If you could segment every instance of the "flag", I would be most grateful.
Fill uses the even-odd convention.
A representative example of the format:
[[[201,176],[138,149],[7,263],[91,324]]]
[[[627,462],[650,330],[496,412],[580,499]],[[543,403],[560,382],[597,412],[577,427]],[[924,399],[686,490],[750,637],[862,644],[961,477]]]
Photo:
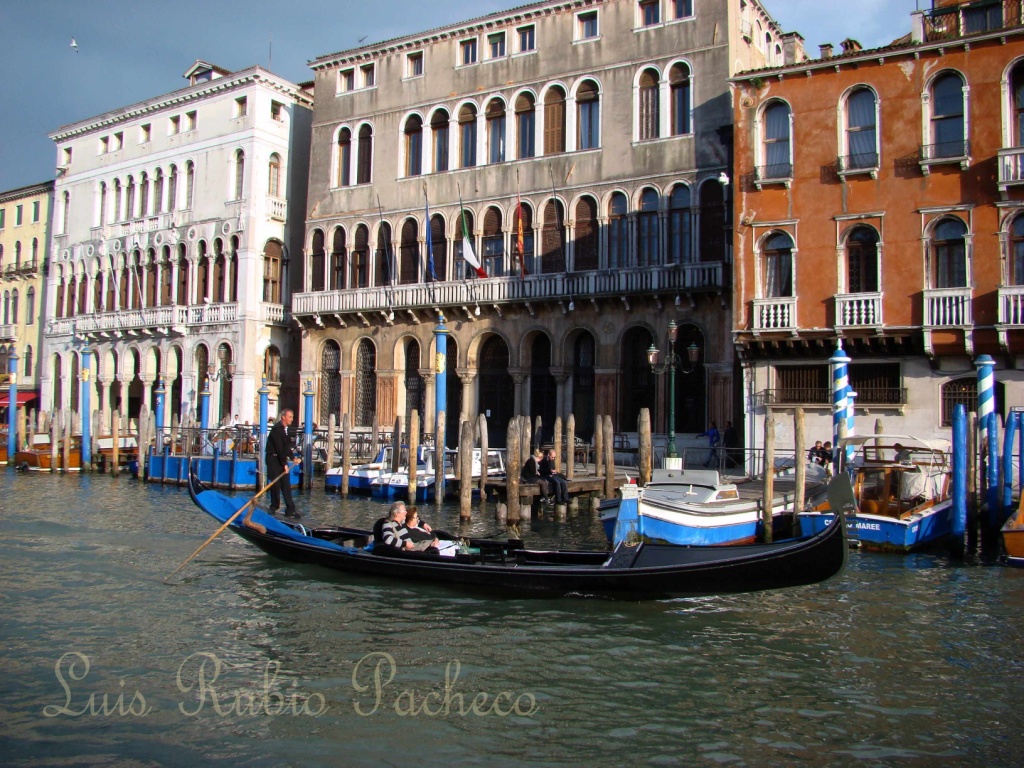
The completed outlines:
[[[429,277],[433,281],[437,282],[432,245],[432,230],[429,209],[429,202],[426,189],[426,183],[424,183],[425,209],[425,215],[426,229],[425,233],[427,248],[427,265]]]
[[[463,233],[463,257],[469,265],[474,268],[478,277],[483,278],[487,278],[488,274],[482,267],[473,250],[468,228],[466,217],[460,195],[460,209]]]
[[[520,270],[521,277],[525,277],[527,273],[525,262],[524,227],[523,228],[521,197],[520,199],[517,192],[517,207],[516,211],[517,219],[517,247]]]

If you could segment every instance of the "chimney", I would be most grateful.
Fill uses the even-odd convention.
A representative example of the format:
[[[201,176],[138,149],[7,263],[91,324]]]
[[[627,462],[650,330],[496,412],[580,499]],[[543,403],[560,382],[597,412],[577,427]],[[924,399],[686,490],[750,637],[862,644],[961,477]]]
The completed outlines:
[[[851,38],[847,38],[840,43],[844,54],[851,54],[859,52],[863,50],[862,45],[857,41]]]
[[[791,32],[781,35],[783,45],[784,65],[792,65],[802,63],[808,59],[804,46],[804,39],[798,32]]]
[[[819,46],[820,50],[820,59],[828,59],[832,57],[833,53],[833,47],[831,43],[827,43]]]

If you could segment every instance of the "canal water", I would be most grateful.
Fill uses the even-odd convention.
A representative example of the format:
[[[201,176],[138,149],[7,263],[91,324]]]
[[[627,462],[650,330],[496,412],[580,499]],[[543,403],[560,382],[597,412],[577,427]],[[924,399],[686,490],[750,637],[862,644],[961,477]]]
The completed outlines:
[[[163,580],[216,529],[181,490],[118,477],[28,475],[0,469],[0,498],[3,673],[0,677],[0,763],[6,766],[158,765],[163,766],[426,766],[821,765],[1020,766],[1024,752],[1024,570],[951,564],[941,555],[890,556],[854,553],[844,574],[822,585],[769,593],[638,603],[601,600],[488,597],[451,588],[357,577],[275,561],[226,532],[168,583]],[[562,523],[524,522],[521,534],[530,546],[603,546],[599,525],[586,514]],[[299,497],[299,507],[318,523],[368,525],[382,513],[381,504],[314,493]],[[436,525],[458,529],[457,509],[446,507],[423,516]],[[498,530],[491,511],[475,519],[472,533],[485,535]]]

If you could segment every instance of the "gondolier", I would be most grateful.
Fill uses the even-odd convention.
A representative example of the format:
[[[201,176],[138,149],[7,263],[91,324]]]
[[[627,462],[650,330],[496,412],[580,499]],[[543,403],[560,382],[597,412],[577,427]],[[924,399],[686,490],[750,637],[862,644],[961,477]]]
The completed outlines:
[[[281,413],[279,421],[271,428],[268,437],[265,454],[268,477],[277,478],[293,463],[298,464],[301,460],[295,458],[287,434],[287,429],[293,421],[294,415],[292,409],[284,409]],[[285,505],[285,517],[300,518],[301,514],[296,511],[291,491],[290,476],[284,476],[270,488],[270,513],[275,514],[280,508],[281,497],[283,494]]]

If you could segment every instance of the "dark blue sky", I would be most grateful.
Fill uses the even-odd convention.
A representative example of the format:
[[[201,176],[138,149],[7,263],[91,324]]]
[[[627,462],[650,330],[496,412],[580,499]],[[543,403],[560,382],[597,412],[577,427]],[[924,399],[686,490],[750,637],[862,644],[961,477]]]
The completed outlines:
[[[62,126],[186,86],[181,76],[197,58],[235,71],[257,63],[295,82],[313,79],[308,60],[355,46],[365,35],[367,44],[425,30],[525,4],[516,0],[304,0],[290,3],[277,0],[66,0],[1,0],[0,21],[4,41],[0,48],[0,192],[53,178],[57,151],[47,135]],[[910,15],[919,0],[763,0],[785,30],[797,30],[805,37],[809,52],[816,57],[819,44],[855,37],[867,48],[886,44],[910,30]],[[69,45],[73,36],[79,45],[77,54]]]

